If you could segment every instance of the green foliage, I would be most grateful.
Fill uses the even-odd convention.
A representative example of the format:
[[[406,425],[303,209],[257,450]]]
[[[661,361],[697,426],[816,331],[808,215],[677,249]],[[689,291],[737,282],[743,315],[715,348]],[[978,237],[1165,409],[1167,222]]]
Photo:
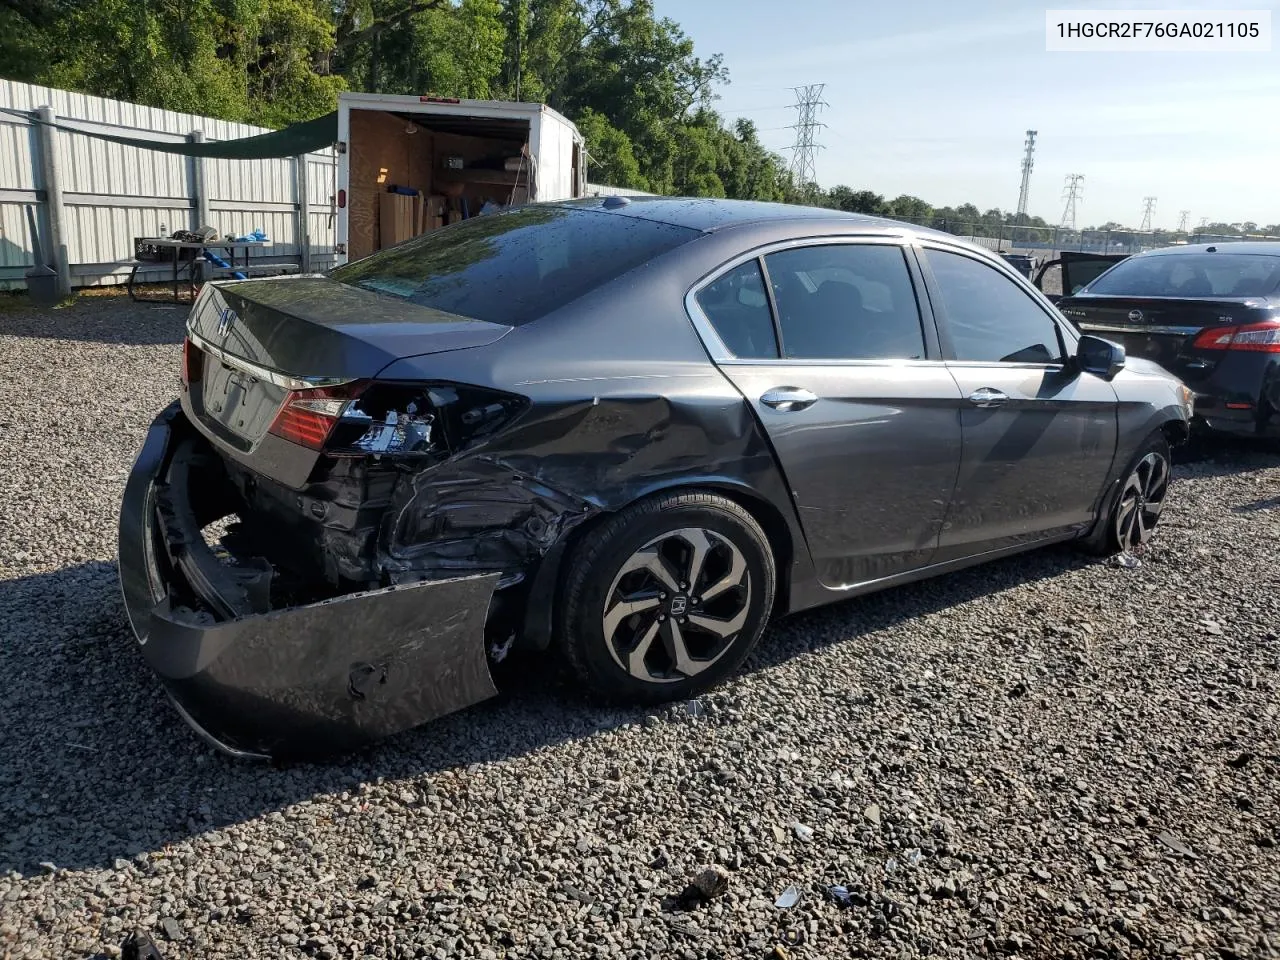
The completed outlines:
[[[716,89],[729,81],[719,55],[702,59],[675,22],[655,17],[651,0],[0,0],[0,75],[164,108],[277,127],[329,112],[342,89],[545,102],[577,121],[587,140],[591,179],[656,192],[795,201],[800,198],[782,160],[761,145],[754,126],[742,120],[730,130],[712,109]]]
[[[545,102],[575,120],[586,139],[592,181],[655,192],[815,204],[849,212],[898,218],[969,236],[1040,237],[1054,228],[1041,219],[967,204],[939,208],[908,194],[890,200],[870,190],[795,183],[784,160],[761,144],[755,125],[743,119],[728,127],[714,109],[717,90],[729,82],[719,54],[702,59],[676,22],[656,17],[651,0],[0,0],[0,76],[230,120],[278,127],[328,113],[342,90]],[[1280,226],[1245,223],[1213,223],[1193,231],[1212,235],[1280,234]],[[1131,233],[1114,222],[1096,229],[1126,238]]]

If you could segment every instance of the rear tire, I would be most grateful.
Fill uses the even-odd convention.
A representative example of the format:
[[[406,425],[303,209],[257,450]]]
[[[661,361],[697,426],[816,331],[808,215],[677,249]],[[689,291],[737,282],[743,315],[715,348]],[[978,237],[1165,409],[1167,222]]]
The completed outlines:
[[[718,683],[735,672],[759,640],[773,606],[776,577],[774,558],[765,534],[753,517],[737,503],[713,493],[666,494],[631,506],[590,531],[571,554],[559,609],[558,632],[568,662],[591,694],[611,702],[654,703],[687,698]]]
[[[1171,447],[1163,431],[1157,430],[1150,435],[1135,454],[1121,475],[1121,481],[1109,495],[1105,509],[1088,536],[1080,542],[1082,549],[1096,555],[1106,556],[1122,553],[1138,553],[1145,547],[1163,511],[1171,477]]]

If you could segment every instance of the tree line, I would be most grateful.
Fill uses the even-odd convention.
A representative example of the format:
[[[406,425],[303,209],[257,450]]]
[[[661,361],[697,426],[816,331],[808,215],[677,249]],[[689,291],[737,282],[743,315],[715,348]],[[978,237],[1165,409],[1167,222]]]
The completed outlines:
[[[974,206],[934,207],[920,198],[905,195],[889,200],[869,190],[796,183],[783,157],[765,147],[749,119],[727,123],[715,109],[718,91],[730,81],[720,55],[701,57],[675,21],[655,16],[651,0],[0,0],[0,76],[215,118],[277,127],[326,114],[342,90],[544,102],[573,119],[586,137],[592,181],[658,193],[806,203],[921,222],[956,233],[998,236],[1007,228],[1052,228],[1043,220]],[[1256,224],[1213,224],[1204,233],[1255,233]]]

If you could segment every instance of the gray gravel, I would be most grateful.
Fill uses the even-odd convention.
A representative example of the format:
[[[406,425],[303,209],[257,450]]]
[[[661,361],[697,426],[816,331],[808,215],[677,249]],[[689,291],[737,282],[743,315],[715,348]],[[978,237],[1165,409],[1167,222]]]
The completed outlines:
[[[584,704],[548,665],[529,664],[506,696],[344,762],[279,770],[225,760],[201,745],[178,719],[139,657],[124,622],[114,570],[115,515],[125,476],[151,416],[175,394],[181,314],[99,297],[47,314],[0,303],[0,567],[0,957],[114,957],[129,930],[145,928],[169,957],[811,957],[1015,954],[1030,957],[1280,957],[1280,705],[1280,596],[1275,547],[1280,530],[1280,455],[1234,446],[1182,467],[1162,530],[1139,569],[1118,569],[1057,548],[792,619],[774,628],[744,675],[689,710],[607,711]],[[724,866],[729,889],[706,903],[678,898],[703,866]],[[774,906],[790,885],[802,895],[792,908]],[[823,895],[835,883],[846,887],[842,905]]]

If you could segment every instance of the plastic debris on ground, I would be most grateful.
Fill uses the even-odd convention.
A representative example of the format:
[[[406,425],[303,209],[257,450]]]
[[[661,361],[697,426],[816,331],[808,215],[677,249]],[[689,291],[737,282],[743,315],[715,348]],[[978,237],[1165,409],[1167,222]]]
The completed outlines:
[[[789,909],[795,906],[800,900],[802,895],[800,889],[794,885],[790,885],[775,899],[775,907],[782,909]]]
[[[886,874],[895,874],[899,869],[899,863],[896,859],[892,857],[885,861],[884,868]]]
[[[1111,565],[1119,568],[1128,569],[1136,569],[1142,566],[1142,562],[1140,558],[1130,553],[1125,552],[1116,555],[1112,558]]]
[[[706,710],[701,701],[697,700],[686,701],[685,708],[687,713],[690,717],[699,718],[706,716]]]
[[[828,888],[827,892],[829,897],[840,907],[848,907],[852,905],[852,897],[847,887],[843,885],[835,885]]]
[[[798,822],[792,822],[791,828],[797,838],[802,841],[811,841],[815,833],[813,828]]]
[[[916,867],[923,861],[924,856],[920,849],[911,849],[905,855],[905,859],[908,865],[912,867]]]

